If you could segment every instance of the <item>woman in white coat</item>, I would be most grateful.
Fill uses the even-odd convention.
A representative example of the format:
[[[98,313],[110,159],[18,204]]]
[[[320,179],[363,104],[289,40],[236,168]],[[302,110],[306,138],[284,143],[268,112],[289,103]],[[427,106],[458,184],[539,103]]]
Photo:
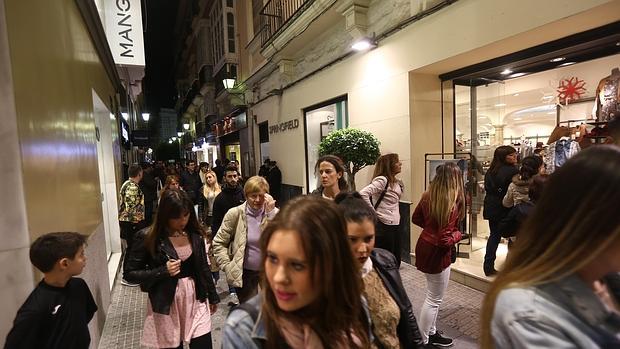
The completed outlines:
[[[263,177],[253,176],[246,181],[244,188],[246,201],[242,204],[229,210],[225,215],[222,224],[217,232],[213,241],[214,256],[217,263],[226,275],[228,284],[237,288],[237,295],[241,304],[258,293],[260,262],[261,256],[259,242],[260,236],[268,221],[274,217],[278,210],[275,206],[275,201],[269,194],[269,185]]]

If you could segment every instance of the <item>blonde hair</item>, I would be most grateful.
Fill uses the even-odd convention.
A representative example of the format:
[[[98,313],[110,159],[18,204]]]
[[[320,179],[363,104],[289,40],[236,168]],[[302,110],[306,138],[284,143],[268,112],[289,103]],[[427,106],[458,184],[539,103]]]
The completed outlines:
[[[221,192],[221,188],[217,180],[217,175],[211,170],[209,170],[204,174],[205,178],[205,183],[203,186],[203,193],[204,197],[208,197],[209,192],[210,193],[214,193],[216,195],[217,195]],[[206,178],[208,175],[212,175],[215,179],[214,183],[211,187],[206,181]]]
[[[620,240],[620,215],[618,215],[616,203],[620,195],[620,149],[603,145],[583,150],[550,176],[541,198],[537,202],[536,207],[519,231],[519,238],[509,253],[503,268],[488,290],[482,309],[481,344],[482,348],[493,348],[491,325],[497,297],[502,290],[517,287],[531,287],[559,280],[582,269],[595,260],[614,242]]]
[[[436,221],[440,229],[446,226],[454,209],[458,209],[459,213],[459,221],[465,217],[465,204],[462,173],[456,164],[449,162],[437,167],[436,174],[429,187],[429,209],[430,217]]]
[[[265,191],[265,193],[269,193],[269,185],[265,178],[260,176],[254,176],[249,178],[246,182],[244,186],[244,193],[246,197],[250,194],[255,193],[261,191]]]

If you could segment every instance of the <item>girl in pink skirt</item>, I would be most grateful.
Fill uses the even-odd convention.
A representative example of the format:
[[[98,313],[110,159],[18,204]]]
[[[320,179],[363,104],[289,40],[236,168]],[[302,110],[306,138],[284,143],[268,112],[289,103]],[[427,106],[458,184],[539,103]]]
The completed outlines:
[[[211,314],[216,311],[219,300],[209,268],[206,243],[204,238],[205,234],[197,220],[191,199],[183,191],[172,189],[164,192],[161,197],[155,223],[139,232],[124,266],[124,271],[127,281],[139,283],[143,292],[148,292],[148,307],[141,344],[148,347],[163,348],[183,348],[183,344],[189,342],[190,348],[211,348]]]

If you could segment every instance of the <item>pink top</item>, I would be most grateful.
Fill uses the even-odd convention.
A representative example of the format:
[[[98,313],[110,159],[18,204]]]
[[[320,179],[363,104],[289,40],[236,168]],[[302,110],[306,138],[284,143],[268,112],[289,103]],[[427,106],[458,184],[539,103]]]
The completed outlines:
[[[388,187],[385,195],[376,210],[378,219],[383,223],[387,225],[399,225],[400,221],[399,204],[400,198],[403,192],[402,184],[399,179],[397,182]],[[367,186],[360,191],[360,194],[365,201],[373,208],[386,186],[387,181],[387,177],[383,176],[378,176]],[[372,196],[372,205],[370,200]]]
[[[211,318],[207,299],[203,304],[196,299],[194,281],[192,278],[186,277],[178,280],[175,296],[168,315],[153,312],[150,300],[148,303],[141,344],[148,347],[165,348],[177,348],[182,341],[187,343],[193,338],[199,337],[208,333],[211,331]],[[183,246],[174,246],[178,256],[183,262],[192,254],[191,243]]]

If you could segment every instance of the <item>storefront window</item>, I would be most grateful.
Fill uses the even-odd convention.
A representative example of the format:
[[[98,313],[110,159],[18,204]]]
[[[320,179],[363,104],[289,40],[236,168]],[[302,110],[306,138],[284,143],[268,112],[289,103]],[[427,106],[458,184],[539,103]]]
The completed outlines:
[[[472,237],[471,245],[462,245],[460,251],[469,253],[469,260],[481,266],[489,233],[488,222],[483,219],[484,185],[484,176],[492,160],[495,149],[501,145],[511,145],[517,150],[519,162],[525,156],[539,153],[544,156],[549,143],[556,140],[550,138],[556,129],[564,126],[570,131],[567,135],[568,141],[578,143],[581,149],[597,142],[597,137],[587,138],[584,134],[592,135],[594,128],[600,126],[596,122],[596,99],[597,89],[620,61],[620,54],[580,63],[568,62],[560,64],[554,69],[499,81],[477,77],[465,82],[454,83],[455,149],[457,153],[471,153],[470,176],[467,188],[469,192],[467,226]],[[496,267],[501,267],[507,252],[506,243],[501,243],[497,253]]]
[[[348,120],[347,101],[345,96],[316,106],[310,107],[304,110],[306,144],[307,174],[307,192],[309,193],[317,188],[318,184],[318,178],[314,170],[315,165],[318,158],[318,146],[323,138],[324,138],[331,132],[337,129],[346,128],[348,125]]]

